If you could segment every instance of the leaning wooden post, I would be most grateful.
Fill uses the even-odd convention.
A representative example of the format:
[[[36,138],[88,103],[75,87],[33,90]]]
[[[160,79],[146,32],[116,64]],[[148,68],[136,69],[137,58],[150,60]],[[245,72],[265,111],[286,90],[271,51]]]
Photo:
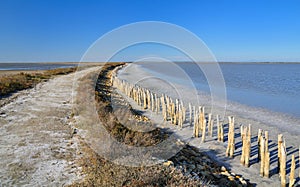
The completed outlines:
[[[295,160],[295,156],[293,153],[292,158],[291,165],[291,169],[289,179],[289,187],[292,187],[295,183],[295,166],[296,168]]]
[[[281,144],[281,154],[280,159],[281,157],[280,162],[280,171],[281,183],[281,187],[286,187],[286,152],[285,148],[283,144]]]
[[[283,142],[283,136],[284,135],[280,134],[278,136],[278,168],[277,166],[278,170],[279,175],[280,174],[281,164],[280,165],[281,159],[281,146]]]

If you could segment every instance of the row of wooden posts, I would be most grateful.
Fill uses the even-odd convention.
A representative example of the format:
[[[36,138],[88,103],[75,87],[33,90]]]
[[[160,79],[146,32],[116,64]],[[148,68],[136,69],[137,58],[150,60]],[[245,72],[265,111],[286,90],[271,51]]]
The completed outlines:
[[[154,93],[149,90],[136,85],[133,85],[123,80],[118,79],[116,76],[112,76],[112,81],[114,86],[131,98],[139,105],[145,109],[149,109],[157,113],[161,113],[165,121],[169,121],[173,124],[178,125],[181,129],[186,121],[193,127],[193,136],[198,138],[201,133],[201,141],[205,143],[206,133],[207,130],[210,137],[213,137],[214,119],[211,113],[208,114],[207,119],[205,113],[205,107],[201,106],[197,108],[189,103],[188,105],[189,111],[189,120],[186,119],[186,115],[187,111],[182,101],[176,99],[174,100],[170,97],[164,94],[159,97],[156,93]],[[260,163],[260,175],[263,177],[270,178],[270,154],[268,142],[269,140],[269,132],[258,129],[258,136],[257,144],[258,148],[258,159]],[[250,167],[251,147],[251,125],[247,126],[241,125],[240,130],[242,141],[242,152],[240,162],[246,167]],[[278,137],[278,171],[281,181],[281,186],[286,186],[286,170],[287,156],[285,143],[282,133]],[[228,142],[226,150],[226,156],[232,158],[234,157],[235,145],[235,125],[233,116],[228,116],[228,137],[227,135]],[[217,139],[220,142],[224,142],[224,125],[220,122],[219,115],[216,115]],[[289,186],[293,186],[295,183],[295,155],[292,155],[291,171],[289,178]],[[300,148],[299,150],[299,164],[300,162]],[[300,176],[300,167],[299,169],[299,178]]]

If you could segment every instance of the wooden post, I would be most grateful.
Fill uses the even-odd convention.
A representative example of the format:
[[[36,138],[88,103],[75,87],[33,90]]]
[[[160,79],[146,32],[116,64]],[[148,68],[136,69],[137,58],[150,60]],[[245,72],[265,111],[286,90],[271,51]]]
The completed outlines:
[[[183,114],[183,118],[182,122],[183,124],[186,120],[186,109],[183,104],[183,102],[181,102],[182,110]]]
[[[178,115],[178,124],[181,129],[182,127],[182,123],[183,119],[182,121],[183,117],[182,112],[182,107],[179,106]]]
[[[191,127],[192,123],[192,115],[193,111],[192,113],[192,107],[190,102],[189,104],[189,112],[190,124]]]
[[[286,152],[285,148],[283,144],[281,144],[280,163],[280,173],[281,183],[281,187],[286,187]]]
[[[249,167],[249,162],[251,151],[251,126],[249,123],[249,127],[241,126],[242,145],[242,151],[241,162],[244,166]]]
[[[147,106],[150,111],[151,108],[151,97],[150,92],[151,91],[147,90],[147,102],[148,106]]]
[[[197,120],[198,116],[195,106],[193,106],[194,116],[194,137],[198,137],[199,136],[198,127],[198,122],[197,124],[198,118]]]
[[[175,101],[175,108],[177,114],[179,110],[179,100],[177,98]]]
[[[284,135],[280,134],[278,136],[278,168],[277,166],[278,170],[279,175],[280,174],[281,164],[280,165],[281,159],[281,146],[283,142],[283,136]]]
[[[212,136],[212,132],[210,131],[211,129],[211,125],[212,115],[210,112],[208,115],[208,133],[211,137]]]
[[[220,141],[221,141],[221,130],[220,126],[219,115],[216,116],[217,124],[217,140]]]
[[[227,134],[228,138],[227,137],[228,141],[228,144],[226,150],[226,157],[230,156],[229,155],[230,149],[231,141],[230,137],[231,139],[231,134],[229,133],[231,133],[230,129],[231,123],[231,119],[229,115],[228,117],[228,127],[229,125],[228,136]]]
[[[298,162],[300,165],[300,145],[299,148],[299,155]],[[299,168],[299,179],[300,177],[300,166]]]
[[[166,114],[166,105],[164,100],[164,96],[162,96],[161,98],[162,112],[163,118],[166,122],[167,119]]]
[[[203,120],[202,134],[202,143],[206,142],[205,141],[206,131],[206,119]]]
[[[199,107],[200,113],[200,130],[203,130],[203,127],[206,126],[205,113],[205,107]]]
[[[246,141],[246,147],[245,162],[245,166],[248,167],[250,166],[250,162],[249,164],[251,153],[251,126],[249,123],[248,129]]]
[[[143,101],[144,105],[143,108],[146,109],[147,107],[147,99],[145,90],[143,90]]]
[[[228,157],[233,158],[235,146],[234,134],[235,136],[234,129],[234,118],[233,116],[229,116],[228,118],[229,122],[229,126],[228,139],[228,145],[226,151],[226,156],[230,156]]]
[[[261,159],[260,172],[260,176],[264,177],[262,176],[264,176],[264,169],[265,157],[264,159],[265,155],[265,151],[264,153],[265,149],[265,139],[262,135],[261,137],[260,144],[260,151]]]
[[[265,145],[266,143],[265,148],[266,152],[268,152],[268,145],[269,135],[268,131],[265,131]]]
[[[260,146],[260,143],[262,135],[262,129],[258,129],[258,137],[257,141],[258,151],[258,163],[261,159]]]
[[[220,123],[220,134],[221,132],[220,137],[220,141],[223,142],[224,142],[224,128],[223,123]]]
[[[269,134],[268,131],[265,131],[265,144],[264,149],[265,147],[264,154],[264,177],[265,177],[269,178],[269,174],[270,162],[270,155],[268,147]]]
[[[171,106],[171,123],[176,124],[175,110],[175,105],[172,101]]]
[[[295,160],[295,156],[293,153],[292,158],[291,165],[291,169],[289,179],[289,187],[292,187],[295,183],[295,166],[296,168]]]
[[[195,116],[194,121],[193,131],[193,135],[194,137],[198,137],[197,128],[196,119],[196,115],[193,116]]]
[[[160,104],[159,106],[159,100],[156,93],[154,94],[155,102],[155,109],[157,115],[158,113]]]
[[[269,151],[265,153],[265,157],[264,170],[264,177],[269,178],[270,164],[270,152]]]
[[[242,152],[240,161],[243,166],[245,163],[245,151],[246,137],[247,127],[244,127],[243,124],[240,128],[241,133],[242,145]]]
[[[154,98],[154,96],[152,92],[151,93],[151,110],[154,112],[155,103]]]

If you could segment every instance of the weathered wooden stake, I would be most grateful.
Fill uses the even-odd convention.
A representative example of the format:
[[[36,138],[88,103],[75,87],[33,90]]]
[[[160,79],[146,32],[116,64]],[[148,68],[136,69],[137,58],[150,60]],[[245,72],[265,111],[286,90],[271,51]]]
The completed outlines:
[[[144,104],[143,108],[146,109],[147,107],[147,100],[146,93],[147,92],[143,91],[143,102]]]
[[[154,96],[152,92],[151,93],[151,110],[154,112],[155,103],[154,98]]]
[[[228,157],[233,158],[235,148],[235,144],[234,135],[235,137],[234,128],[234,118],[233,116],[229,116],[228,118],[229,122],[229,126],[228,139],[228,145],[226,151],[226,156],[230,156]]]
[[[208,122],[208,128],[210,137],[213,137],[213,120],[212,115],[213,114],[209,113]]]
[[[201,132],[202,129],[203,130],[204,125],[206,126],[205,113],[205,107],[199,107],[200,115],[200,128],[199,126]],[[204,120],[205,120],[205,124],[204,124]]]
[[[281,159],[281,148],[283,141],[283,136],[284,135],[280,134],[278,136],[278,168],[277,166],[278,170],[279,175],[280,174],[281,164],[280,165]]]
[[[194,137],[198,137],[199,135],[198,129],[198,125],[197,120],[198,122],[198,116],[195,106],[193,106],[194,116]]]
[[[247,136],[246,143],[246,147],[245,162],[245,166],[248,167],[250,166],[249,160],[250,162],[251,148],[251,126],[249,123]]]
[[[189,103],[189,115],[190,123],[190,127],[192,124],[192,112],[193,114],[191,103]]]
[[[244,166],[245,162],[245,147],[246,137],[247,127],[244,127],[243,124],[240,128],[242,141],[242,152],[240,161],[242,165],[243,164]]]
[[[295,183],[295,166],[296,168],[295,160],[295,156],[293,153],[292,158],[291,165],[291,169],[289,179],[289,187],[292,187]]]
[[[220,141],[221,141],[221,130],[219,118],[219,115],[216,116],[217,124],[217,140]]]
[[[202,134],[202,143],[206,142],[205,141],[206,131],[206,119],[203,120]]]
[[[262,135],[262,129],[258,129],[258,137],[257,141],[258,151],[258,163],[261,159],[260,146],[260,143]]]
[[[281,183],[281,187],[286,187],[286,152],[285,147],[282,143],[281,145],[281,152],[280,159],[281,157],[280,162],[280,171]]]
[[[264,176],[264,171],[265,155],[265,151],[264,153],[265,149],[265,139],[262,135],[261,137],[260,144],[260,151],[261,159],[260,172],[260,176],[264,177],[262,176]]]
[[[269,178],[270,164],[270,152],[266,152],[265,155],[264,171],[264,177]]]
[[[269,178],[269,174],[270,162],[270,155],[268,147],[269,134],[268,131],[265,131],[265,144],[264,149],[265,147],[264,154],[264,177],[265,177]]]

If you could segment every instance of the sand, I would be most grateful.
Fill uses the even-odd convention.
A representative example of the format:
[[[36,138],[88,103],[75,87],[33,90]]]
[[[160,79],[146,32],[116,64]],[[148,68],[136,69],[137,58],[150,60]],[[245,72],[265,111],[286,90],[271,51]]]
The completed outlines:
[[[288,158],[287,168],[289,168],[291,159],[293,153],[298,159],[298,148],[300,144],[300,123],[296,124],[297,120],[292,120],[287,117],[286,120],[282,120],[282,116],[278,117],[275,116],[268,111],[261,110],[258,112],[253,108],[249,107],[242,111],[238,110],[240,105],[232,102],[229,102],[226,110],[224,124],[228,123],[227,116],[231,115],[235,117],[235,132],[238,136],[236,139],[237,148],[235,152],[235,159],[229,159],[225,157],[225,153],[227,142],[222,143],[216,142],[216,135],[212,138],[208,137],[206,143],[201,143],[201,138],[192,138],[192,127],[187,123],[185,124],[183,129],[181,130],[168,123],[162,123],[161,115],[157,115],[148,110],[144,110],[140,107],[131,99],[127,98],[131,105],[135,108],[143,111],[145,115],[153,121],[156,121],[158,126],[168,127],[174,130],[181,138],[183,140],[194,146],[198,147],[201,151],[206,151],[212,158],[230,168],[232,172],[240,174],[251,182],[257,184],[257,186],[280,186],[279,175],[274,173],[277,165],[277,136],[280,132],[283,134],[286,142]],[[210,101],[209,96],[199,93],[180,85],[175,85],[177,93],[170,87],[161,84],[161,82],[156,79],[143,79],[146,77],[151,77],[152,75],[133,63],[119,72],[119,78],[126,80],[131,83],[135,83],[139,82],[139,85],[150,90],[155,93],[165,93],[174,98],[178,98],[178,93],[180,93],[185,104],[189,102],[194,103],[198,103],[197,96],[201,98],[200,105],[207,106],[209,112]],[[259,169],[260,165],[256,160],[257,157],[256,150],[257,133],[259,128],[268,131],[270,137],[269,148],[271,155],[270,178],[264,178],[259,176]],[[241,144],[240,131],[238,127],[242,124],[245,125],[252,124],[252,148],[250,161],[251,165],[248,169],[240,164]],[[217,112],[222,111],[220,106],[214,106]],[[297,169],[296,176],[298,176],[299,164],[298,162],[296,166]],[[288,123],[290,119],[293,123]],[[288,170],[287,175],[289,175],[289,169]],[[141,84],[140,80],[143,80]]]

